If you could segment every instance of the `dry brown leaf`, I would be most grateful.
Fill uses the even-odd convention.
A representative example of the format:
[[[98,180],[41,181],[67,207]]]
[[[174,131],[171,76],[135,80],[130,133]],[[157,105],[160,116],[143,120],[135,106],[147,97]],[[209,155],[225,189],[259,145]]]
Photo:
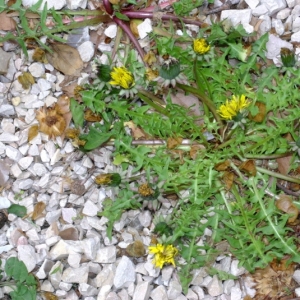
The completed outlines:
[[[173,149],[180,145],[181,145],[183,139],[180,137],[171,137],[173,138],[168,138],[167,141],[167,148],[169,149]]]
[[[265,119],[266,115],[266,107],[265,103],[258,101],[255,103],[256,108],[257,106],[259,111],[255,116],[254,116],[250,114],[249,113],[249,117],[252,121],[260,123]]]
[[[85,109],[84,115],[84,119],[89,122],[99,122],[103,119],[102,118],[98,113],[94,113],[91,109],[87,109],[86,111]]]
[[[72,227],[71,227],[69,228],[68,228],[64,230],[60,231],[58,235],[64,240],[73,240],[75,241],[79,239],[79,237],[78,230],[76,228]]]
[[[42,49],[38,47],[37,47],[34,52],[32,58],[35,61],[43,63],[48,63],[46,56],[46,52]]]
[[[137,27],[137,26],[143,22],[142,20],[135,19],[131,19],[130,22],[130,28],[135,37],[138,38],[140,37],[139,34]]]
[[[230,190],[232,185],[234,181],[234,176],[235,176],[233,172],[225,171],[222,177],[222,180],[225,186],[225,187],[226,190]]]
[[[36,124],[34,125],[29,128],[28,135],[28,142],[29,142],[35,138],[38,134],[39,130],[39,126]]]
[[[279,173],[284,174],[282,175],[287,175],[289,172],[293,156],[291,155],[289,156],[278,158],[276,160],[278,164],[278,169]]]
[[[81,71],[83,67],[83,62],[79,54],[78,50],[68,45],[60,43],[54,43],[50,45],[50,47],[53,52],[51,53],[46,52],[46,57],[50,64],[52,64],[54,68],[55,68],[61,72],[66,75],[79,76]]]
[[[0,12],[0,30],[9,31],[14,31],[16,27],[16,23],[15,20],[9,17],[8,17],[6,12],[2,12],[1,14]]]
[[[145,255],[145,250],[144,245],[141,240],[137,240],[127,246],[126,251],[127,254],[132,257],[141,257]]]
[[[279,196],[279,200],[277,200],[275,204],[278,209],[286,213],[291,215],[288,220],[288,224],[290,224],[294,225],[299,213],[299,211],[297,207],[293,202],[292,198],[291,197],[287,195],[282,194]]]
[[[223,171],[227,170],[230,165],[230,161],[228,160],[225,161],[220,163],[219,163],[214,166],[214,169],[217,171]]]
[[[248,160],[244,162],[239,166],[239,169],[247,174],[247,175],[251,176],[255,176],[257,172],[254,160]]]
[[[132,135],[134,138],[134,139],[138,140],[139,139],[143,139],[147,138],[147,134],[139,127],[135,125],[133,121],[128,121],[130,122],[124,122],[124,126],[126,126],[131,129]]]
[[[59,299],[58,296],[57,296],[51,292],[45,291],[42,292],[44,298],[46,299],[44,300],[57,300]]]
[[[46,204],[45,203],[41,201],[42,202],[38,202],[34,207],[33,214],[32,212],[32,217],[31,217],[34,221],[44,216],[43,212],[46,206]]]
[[[21,85],[22,85],[23,89],[27,90],[28,89],[32,86],[31,85],[35,83],[35,81],[32,75],[28,72],[24,72],[23,74],[18,77],[18,80]]]

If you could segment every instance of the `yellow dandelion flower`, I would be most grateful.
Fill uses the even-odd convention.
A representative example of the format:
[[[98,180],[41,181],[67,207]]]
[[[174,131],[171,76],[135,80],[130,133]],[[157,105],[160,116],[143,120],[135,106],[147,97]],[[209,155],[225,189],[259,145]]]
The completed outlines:
[[[157,267],[162,268],[164,264],[172,264],[175,268],[175,263],[174,258],[178,253],[178,249],[172,245],[163,245],[158,243],[154,246],[150,246],[148,247],[149,251],[149,253],[154,254],[153,264]]]
[[[206,53],[210,50],[210,46],[204,38],[198,38],[200,39],[195,39],[193,42],[193,48],[194,52],[201,55]]]
[[[221,105],[218,111],[217,111],[222,118],[226,120],[231,120],[237,116],[242,113],[243,110],[249,106],[251,102],[246,99],[245,95],[237,96],[233,95],[231,100],[226,100],[226,104]]]
[[[131,72],[129,71],[124,67],[114,67],[112,73],[111,71],[110,75],[112,79],[109,83],[112,85],[116,85],[121,87],[125,89],[129,89],[134,86],[135,82],[134,83],[134,78]]]

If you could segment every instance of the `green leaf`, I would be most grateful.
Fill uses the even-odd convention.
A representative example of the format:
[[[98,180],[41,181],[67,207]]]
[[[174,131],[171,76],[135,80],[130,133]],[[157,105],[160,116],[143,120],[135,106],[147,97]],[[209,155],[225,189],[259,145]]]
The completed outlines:
[[[115,14],[115,15],[118,19],[126,21],[130,21],[130,19],[125,15],[121,13],[116,11]]]
[[[185,16],[189,14],[193,9],[198,7],[202,5],[204,1],[202,0],[193,0],[195,1],[187,0],[182,0],[172,4],[175,14],[178,16]]]
[[[21,205],[16,204],[12,204],[8,209],[8,213],[15,214],[17,216],[22,218],[23,217],[26,215],[27,211],[26,207]]]
[[[113,164],[117,166],[120,165],[125,162],[130,162],[130,161],[126,156],[119,154],[118,154],[114,157]]]
[[[61,266],[59,265],[58,267],[53,270],[50,274],[51,275],[56,273],[60,271],[61,271]]]
[[[84,145],[84,149],[89,151],[97,148],[109,140],[113,136],[113,132],[104,132],[100,131],[93,127],[90,127],[90,129],[88,135],[81,135],[80,138],[86,140],[86,144]]]
[[[247,58],[247,50],[243,48],[243,45],[239,43],[228,43],[229,49],[230,47],[230,51],[229,53],[232,58],[236,58],[244,62]]]
[[[23,261],[18,260],[18,258],[14,257],[10,257],[7,261],[5,265],[5,272],[7,275],[7,276],[11,277],[15,280],[22,282],[24,282],[28,276],[28,271]]]
[[[84,106],[79,104],[75,99],[71,98],[70,107],[70,108],[72,115],[73,120],[76,127],[83,127],[84,117]]]

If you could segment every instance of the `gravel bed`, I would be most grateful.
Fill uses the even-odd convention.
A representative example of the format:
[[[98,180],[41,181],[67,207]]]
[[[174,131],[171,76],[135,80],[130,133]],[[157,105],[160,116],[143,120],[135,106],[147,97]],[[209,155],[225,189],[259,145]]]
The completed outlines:
[[[113,237],[110,241],[106,234],[106,217],[97,217],[97,212],[101,211],[104,198],[114,198],[114,190],[95,185],[93,178],[95,174],[119,171],[111,162],[112,147],[106,147],[84,154],[74,147],[70,141],[58,139],[52,140],[46,135],[40,133],[28,143],[28,129],[38,123],[36,119],[36,110],[44,106],[51,106],[63,92],[60,83],[66,78],[51,65],[33,62],[31,49],[28,60],[10,43],[5,43],[0,49],[0,156],[1,181],[7,181],[0,196],[0,209],[5,209],[14,203],[24,205],[31,214],[35,204],[42,201],[46,204],[44,215],[33,222],[28,219],[21,219],[12,214],[8,214],[8,220],[0,230],[0,253],[3,264],[10,256],[16,256],[24,262],[28,270],[33,272],[39,280],[41,290],[55,293],[60,299],[113,300],[165,300],[170,299],[187,300],[240,300],[247,295],[255,297],[255,288],[243,268],[238,268],[238,261],[230,256],[218,256],[213,267],[233,275],[239,276],[239,280],[219,280],[217,276],[209,276],[203,268],[196,270],[187,294],[183,295],[176,269],[172,265],[156,270],[152,263],[152,256],[147,254],[141,258],[128,257],[124,252],[127,246],[140,239],[146,247],[151,243],[151,231],[154,227],[152,214],[147,210],[134,210],[123,213],[121,220],[114,224]],[[256,31],[261,35],[268,32],[267,57],[280,67],[281,62],[279,57],[280,49],[284,47],[292,49],[293,45],[300,42],[300,0],[256,0],[234,1],[231,9],[217,11],[223,3],[215,0],[215,6],[207,8],[217,10],[215,14],[199,17],[208,24],[213,20],[229,18],[234,26],[241,23],[248,32]],[[78,49],[83,61],[90,64],[94,55],[94,48],[86,29],[84,42],[78,44]],[[30,89],[24,90],[16,78],[26,71],[33,75],[35,82]],[[86,1],[66,0],[58,1],[72,9],[91,7],[92,3]],[[102,60],[101,51],[108,51],[112,49],[110,44],[100,43],[96,56]],[[108,25],[104,33],[113,40],[116,33],[116,25]],[[82,73],[78,79],[78,83],[84,83],[90,74]],[[10,289],[4,286],[0,291],[0,300]],[[300,284],[300,271],[296,271],[293,278]],[[161,205],[164,213],[170,212],[172,207]],[[22,0],[24,6],[32,5],[32,0]],[[83,195],[78,195],[78,189],[84,189]],[[51,3],[56,1],[47,0],[49,8]],[[206,236],[213,234],[207,229]],[[296,292],[300,298],[299,287]]]

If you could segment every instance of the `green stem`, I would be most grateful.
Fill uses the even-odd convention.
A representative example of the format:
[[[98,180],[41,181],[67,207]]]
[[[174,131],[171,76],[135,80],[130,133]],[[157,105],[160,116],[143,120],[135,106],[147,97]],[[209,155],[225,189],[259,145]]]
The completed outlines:
[[[207,106],[213,115],[215,119],[218,123],[221,129],[222,127],[223,129],[223,124],[221,119],[217,112],[216,108],[212,100],[203,93],[197,89],[183,84],[177,83],[177,87],[178,87],[186,92],[192,93],[193,94],[199,98],[199,100]]]
[[[260,160],[267,159],[275,159],[284,157],[289,156],[293,154],[293,152],[288,152],[286,153],[273,154],[265,155],[254,155],[248,154],[250,155],[244,155],[244,158],[249,159],[262,159]]]
[[[168,117],[169,117],[169,114],[167,110],[163,107],[162,106],[155,103],[153,102],[161,103],[161,99],[144,90],[140,90],[137,95],[146,103],[160,113]]]
[[[299,178],[295,178],[290,176],[277,173],[278,172],[271,171],[267,169],[260,167],[256,166],[257,171],[258,171],[265,174],[272,176],[276,178],[282,179],[287,181],[292,182],[299,184],[300,184],[300,180]]]

